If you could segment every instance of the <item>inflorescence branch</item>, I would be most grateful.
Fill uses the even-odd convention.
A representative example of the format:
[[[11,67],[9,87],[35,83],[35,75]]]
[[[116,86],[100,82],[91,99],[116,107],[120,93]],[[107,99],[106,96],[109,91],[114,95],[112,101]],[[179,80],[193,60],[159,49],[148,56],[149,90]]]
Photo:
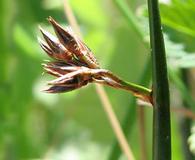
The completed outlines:
[[[136,97],[147,102],[152,103],[152,94],[151,90],[142,86],[131,83],[124,81],[109,71],[104,69],[101,69],[97,61],[92,52],[73,32],[69,27],[65,28],[65,29],[61,26],[51,17],[49,17],[48,20],[52,25],[57,36],[57,38],[45,30],[40,27],[41,32],[45,41],[39,38],[38,39],[40,45],[45,52],[54,60],[43,64],[43,67],[46,72],[56,77],[56,79],[48,82],[49,88],[44,92],[53,93],[61,93],[71,91],[82,87],[90,83],[97,83],[113,87],[114,88],[123,89],[129,91]]]

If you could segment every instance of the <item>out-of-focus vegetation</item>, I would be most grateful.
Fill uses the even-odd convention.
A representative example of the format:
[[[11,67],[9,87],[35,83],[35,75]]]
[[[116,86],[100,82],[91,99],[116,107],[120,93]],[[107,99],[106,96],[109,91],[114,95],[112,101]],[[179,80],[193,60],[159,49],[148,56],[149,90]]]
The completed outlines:
[[[0,36],[1,40],[0,47],[0,159],[6,160],[44,158],[60,160],[86,160],[97,159],[106,160],[110,153],[115,137],[92,84],[79,90],[68,93],[58,95],[42,93],[41,91],[45,86],[47,80],[52,78],[45,75],[43,77],[41,64],[43,60],[48,58],[38,45],[37,40],[37,35],[41,35],[38,30],[38,25],[42,25],[52,31],[46,20],[47,16],[52,16],[63,25],[68,25],[63,9],[63,0],[54,1],[50,0],[23,0],[19,1],[9,0],[0,0]],[[194,29],[195,23],[195,2],[192,0],[173,0],[160,4],[163,26],[163,30],[165,34],[167,52],[168,56],[171,87],[172,107],[178,107],[172,111],[172,144],[173,160],[187,160],[186,155],[194,157],[187,151],[190,147],[194,154],[194,133],[189,136],[192,120],[186,117],[185,112],[176,112],[180,107],[189,109],[195,112],[193,96],[195,89],[193,85],[194,76],[193,69],[195,66],[195,33]],[[145,46],[143,41],[138,35],[116,5],[115,0],[70,0],[71,5],[81,28],[86,43],[92,50],[102,66],[110,70],[126,80],[138,83],[141,74],[147,58],[151,58],[149,51]],[[136,110],[131,108],[130,103],[132,96],[126,92],[115,90],[111,88],[105,88],[115,111],[120,121],[122,122],[127,112],[132,109],[133,122],[128,137],[131,146],[136,158],[140,160],[140,145],[138,124],[137,120],[138,118]],[[134,18],[138,20],[145,36],[144,39],[148,41],[148,26],[146,10],[146,2],[143,0],[127,0],[126,6],[133,14]],[[146,114],[146,134],[148,157],[146,158],[151,159],[152,125],[152,108],[146,106],[145,110]],[[184,144],[190,136],[189,143]]]

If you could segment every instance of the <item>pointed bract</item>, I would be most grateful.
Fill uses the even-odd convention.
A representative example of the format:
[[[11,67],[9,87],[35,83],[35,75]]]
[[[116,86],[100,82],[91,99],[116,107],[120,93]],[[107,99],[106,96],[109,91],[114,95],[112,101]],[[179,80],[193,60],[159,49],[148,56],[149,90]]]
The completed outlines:
[[[77,43],[75,38],[61,26],[51,17],[49,17],[48,20],[52,25],[59,40],[69,51],[74,53],[77,49]]]
[[[78,88],[74,86],[70,87],[64,86],[51,86],[51,87],[45,90],[43,90],[44,92],[51,93],[62,93],[71,91],[76,89]]]

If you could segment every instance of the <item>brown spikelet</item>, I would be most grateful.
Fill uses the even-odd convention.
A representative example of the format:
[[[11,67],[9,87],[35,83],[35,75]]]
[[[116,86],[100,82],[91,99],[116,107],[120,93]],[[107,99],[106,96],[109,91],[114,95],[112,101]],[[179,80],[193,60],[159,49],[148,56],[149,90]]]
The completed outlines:
[[[54,60],[43,64],[43,68],[45,72],[56,77],[57,78],[48,82],[49,88],[45,90],[45,92],[52,93],[59,93],[71,91],[82,87],[88,84],[93,82],[110,86],[115,88],[119,88],[124,89],[130,91],[137,97],[141,99],[146,101],[151,102],[151,96],[150,91],[144,89],[144,94],[140,93],[139,89],[137,89],[136,85],[126,83],[116,76],[109,71],[104,69],[100,68],[95,57],[91,50],[87,47],[85,43],[80,40],[73,32],[70,28],[64,28],[57,23],[52,17],[49,17],[48,20],[53,27],[57,37],[54,36],[50,33],[40,27],[39,28],[42,34],[45,41],[40,38],[38,38],[39,43],[42,49]]]

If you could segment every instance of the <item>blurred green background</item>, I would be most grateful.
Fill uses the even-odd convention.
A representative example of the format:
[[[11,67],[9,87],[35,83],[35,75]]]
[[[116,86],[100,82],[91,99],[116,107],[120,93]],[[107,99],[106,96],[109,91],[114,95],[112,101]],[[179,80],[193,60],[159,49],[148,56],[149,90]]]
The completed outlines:
[[[79,90],[63,94],[48,94],[40,91],[46,87],[46,81],[52,78],[47,75],[42,75],[43,70],[41,64],[45,59],[49,59],[41,49],[37,41],[37,36],[41,36],[38,30],[38,24],[52,32],[53,32],[46,19],[50,15],[63,25],[68,25],[66,17],[64,13],[62,0],[0,0],[0,36],[1,40],[0,47],[0,159],[4,160],[37,159],[76,160],[107,160],[114,145],[115,137],[109,122],[94,89],[94,85],[89,85]],[[140,28],[143,32],[143,37],[140,37],[128,19],[124,12],[126,10],[120,8],[118,4],[119,0],[69,0],[71,6],[77,19],[84,36],[84,40],[94,53],[102,67],[110,70],[124,79],[130,81],[138,83],[146,61],[150,56],[149,50],[143,44],[148,42],[148,29],[146,4],[145,0],[131,0],[121,1],[129,12],[138,23]],[[194,102],[192,97],[194,92],[193,79],[193,68],[195,65],[195,57],[193,53],[195,50],[195,4],[194,0],[173,0],[171,1],[162,1],[161,6],[163,29],[166,35],[166,45],[170,69],[172,74],[171,79],[171,89],[172,105],[179,108],[185,104],[193,111]],[[127,112],[131,111],[129,117],[132,119],[131,128],[128,132],[128,139],[136,158],[141,160],[140,149],[140,143],[137,108],[131,106],[132,96],[126,92],[105,87],[116,114],[122,124]],[[182,141],[180,122],[186,116],[181,113],[175,115],[173,111],[172,118],[172,140],[173,160],[191,160],[185,157]],[[152,107],[145,107],[146,138],[148,155],[145,160],[150,160],[152,153]],[[193,131],[188,146],[192,151],[190,154],[194,151]],[[190,134],[192,120],[187,117],[188,124],[186,133]],[[187,77],[189,81],[188,85],[183,78],[183,71],[188,73]],[[120,159],[125,160],[125,157],[121,156]],[[190,135],[187,135],[186,141]]]

